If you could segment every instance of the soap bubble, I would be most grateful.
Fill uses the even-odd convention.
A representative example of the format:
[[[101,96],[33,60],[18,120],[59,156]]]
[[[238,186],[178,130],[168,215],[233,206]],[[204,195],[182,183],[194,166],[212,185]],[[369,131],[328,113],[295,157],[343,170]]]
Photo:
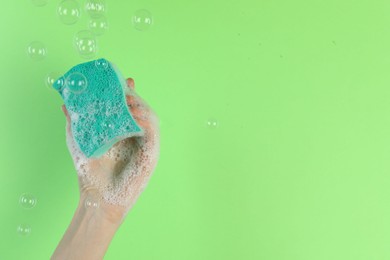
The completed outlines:
[[[30,209],[34,207],[36,205],[37,201],[36,197],[34,195],[26,193],[25,193],[20,196],[19,201],[20,204],[23,208]]]
[[[95,209],[99,208],[100,205],[99,200],[96,199],[91,197],[87,197],[84,204],[87,209]]]
[[[103,59],[100,59],[95,61],[95,65],[98,69],[102,69],[104,70],[108,68],[108,64],[107,60]]]
[[[73,0],[64,0],[59,4],[57,12],[60,19],[63,24],[70,25],[75,24],[78,20],[80,16],[80,10],[79,6],[77,2]]]
[[[206,122],[206,126],[211,129],[213,129],[217,128],[218,125],[218,121],[214,118],[209,118]]]
[[[17,233],[22,236],[28,236],[31,232],[31,227],[29,225],[25,224],[22,224],[18,225],[17,229]]]
[[[103,0],[87,0],[85,4],[85,9],[86,11],[90,16],[95,18],[103,15],[106,11],[105,1]]]
[[[65,81],[61,74],[57,72],[51,72],[45,76],[45,83],[48,88],[52,90],[54,88],[58,90],[62,90],[64,86],[65,82]]]
[[[40,7],[45,6],[48,2],[48,0],[31,0],[32,4],[38,7]]]
[[[147,10],[143,9],[139,10],[138,10],[134,13],[132,21],[133,21],[133,25],[135,28],[136,29],[140,31],[146,31],[152,25],[153,21],[151,13]]]
[[[87,80],[85,76],[81,73],[80,72],[77,72],[70,74],[67,78],[65,82],[66,85],[72,93],[77,94],[79,94],[83,92],[87,87]]]
[[[86,59],[89,59],[94,57],[96,53],[97,49],[97,42],[95,37],[92,32],[91,32],[87,30],[82,30],[77,33],[74,38],[74,44],[80,56]]]
[[[31,59],[38,61],[38,60],[42,60],[46,57],[47,51],[45,45],[41,42],[38,41],[34,41],[30,43],[27,49],[27,51]]]
[[[107,20],[105,16],[99,16],[101,17],[93,18],[89,21],[89,28],[94,34],[98,36],[104,34],[105,32],[108,28],[108,24]]]

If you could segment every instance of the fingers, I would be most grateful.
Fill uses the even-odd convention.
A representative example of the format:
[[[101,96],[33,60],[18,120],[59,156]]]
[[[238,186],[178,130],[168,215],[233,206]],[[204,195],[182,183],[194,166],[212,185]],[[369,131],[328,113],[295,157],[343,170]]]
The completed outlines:
[[[64,111],[65,116],[67,116],[67,111],[65,107],[65,105],[63,105],[61,106],[63,113]]]
[[[134,79],[130,78],[129,77],[126,81],[128,87],[134,90],[135,88],[135,86]]]
[[[69,114],[64,104],[62,107],[62,109],[65,115],[68,122],[70,123],[71,122]]]
[[[70,132],[70,124],[71,122],[69,114],[65,106],[66,105],[62,105],[62,109],[65,115],[67,122],[67,130],[69,134]]]
[[[136,121],[145,131],[145,135],[142,141],[147,143],[150,142],[154,142],[159,133],[159,121],[157,116],[154,112],[144,100],[134,92],[132,95],[126,95],[126,101],[128,105],[130,111]]]
[[[137,121],[137,122],[142,125],[142,122],[138,122],[139,121],[146,120],[148,116],[148,105],[134,92],[128,92],[126,96],[126,101],[128,106],[131,113]],[[129,89],[134,90],[135,88],[135,84],[133,79],[129,77],[126,81],[127,85]]]

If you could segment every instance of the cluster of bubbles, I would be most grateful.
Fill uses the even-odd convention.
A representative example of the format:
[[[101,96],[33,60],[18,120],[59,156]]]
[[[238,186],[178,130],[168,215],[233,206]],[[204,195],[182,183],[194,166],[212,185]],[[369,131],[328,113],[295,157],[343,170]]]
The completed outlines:
[[[103,35],[109,29],[109,24],[105,15],[107,10],[105,0],[85,0],[83,6],[80,6],[79,2],[74,0],[62,0],[57,7],[57,14],[61,22],[66,25],[73,25],[79,21],[83,8],[88,15],[89,15],[88,30],[84,30],[77,32],[74,38],[74,46],[78,53],[82,58],[89,59],[93,58],[96,54],[97,50],[97,42],[95,37]],[[132,17],[132,23],[134,28],[139,31],[146,31],[152,26],[153,22],[152,14],[147,9],[142,9],[135,11]],[[47,53],[47,49],[45,48],[44,44],[38,41],[33,41],[28,47],[28,55],[34,60],[40,60],[44,59]],[[34,5],[40,7],[45,6],[48,2],[48,0],[31,0]]]
[[[90,18],[88,25],[89,30],[82,30],[76,33],[73,40],[74,47],[80,56],[85,59],[91,59],[95,57],[98,48],[96,36],[103,35],[108,28],[108,22],[106,16],[105,18],[106,7],[104,0],[86,0],[84,7]],[[84,91],[88,85],[85,77],[79,74],[71,75],[66,79],[61,78],[61,74],[57,72],[50,72],[44,79],[46,86],[51,90],[54,83],[55,83],[62,88],[66,86],[74,93],[80,93]],[[77,1],[71,0],[62,0],[58,6],[57,13],[61,22],[67,25],[75,24],[78,21],[81,14],[81,9]],[[140,31],[146,31],[153,23],[152,15],[148,10],[142,9],[135,12],[132,20],[134,28]],[[47,50],[44,44],[39,41],[33,41],[28,46],[27,50],[28,54],[32,60],[37,61],[43,60],[47,55]],[[46,5],[48,1],[46,0],[32,0],[33,5],[41,7]],[[104,69],[109,66],[106,62],[97,61],[96,66]]]
[[[37,201],[36,197],[32,194],[27,193],[23,193],[19,198],[19,204],[25,209],[31,209],[35,207],[37,203]],[[17,227],[17,233],[22,236],[26,236],[30,234],[31,232],[31,226],[27,224],[23,223],[24,224],[19,224]]]
[[[97,49],[97,41],[94,34],[91,31],[87,30],[84,30],[77,32],[74,38],[74,46],[81,57],[86,59],[90,59],[94,57],[96,53]]]
[[[72,25],[78,22],[82,13],[83,8],[90,18],[88,22],[88,29],[77,32],[74,37],[73,41],[73,45],[80,57],[88,60],[94,58],[98,50],[98,46],[96,36],[102,36],[108,29],[109,25],[105,15],[107,10],[105,0],[84,0],[82,6],[76,0],[62,0],[58,5],[57,10],[57,14],[61,22],[66,25]],[[66,86],[74,93],[81,93],[87,86],[86,78],[79,74],[71,75],[66,79],[62,79],[60,74],[56,72],[50,72],[45,78],[45,83],[48,88],[52,89],[52,85],[55,83],[62,88]],[[145,9],[140,9],[135,12],[132,17],[132,23],[134,28],[139,31],[145,31],[149,29],[153,23],[153,19],[151,13]],[[27,48],[27,52],[31,59],[35,61],[40,61],[46,58],[48,52],[45,44],[39,41],[32,41]],[[31,0],[32,4],[38,7],[42,7],[48,4],[48,0]],[[109,64],[97,64],[95,65],[99,68],[106,68]]]
[[[81,73],[80,72],[76,72],[71,74],[65,79],[61,75],[60,73],[56,72],[51,72],[46,76],[45,81],[47,87],[52,88],[53,84],[55,84],[58,88],[58,90],[62,90],[65,86],[66,87],[74,94],[79,94],[85,91],[88,85],[88,81],[86,77]],[[108,67],[108,62],[104,59],[99,59],[95,61],[95,65],[97,69],[102,70],[107,69]]]
[[[58,72],[52,72],[47,75],[45,79],[45,83],[48,88],[52,88],[53,84],[55,86],[58,91],[63,90],[65,86],[66,87],[74,94],[79,94],[83,92],[87,88],[88,84],[88,82],[86,78],[82,73],[76,72],[71,74],[66,78],[62,77]]]

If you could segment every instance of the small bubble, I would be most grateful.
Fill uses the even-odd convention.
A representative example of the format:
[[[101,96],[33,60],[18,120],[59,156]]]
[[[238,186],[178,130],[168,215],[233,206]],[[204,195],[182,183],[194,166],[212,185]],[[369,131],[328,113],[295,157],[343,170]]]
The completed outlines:
[[[34,41],[30,43],[27,49],[27,51],[31,59],[38,61],[38,60],[42,60],[46,57],[47,51],[45,45],[41,42],[38,41]]]
[[[93,18],[90,20],[88,25],[90,30],[97,36],[103,35],[108,28],[108,24],[107,20],[105,16],[99,16],[101,17]]]
[[[108,64],[107,60],[103,59],[100,59],[95,61],[95,65],[98,69],[102,69],[104,70],[108,68]]]
[[[37,201],[36,197],[34,195],[27,193],[25,193],[20,196],[19,201],[20,204],[23,208],[30,209],[34,207],[36,205]]]
[[[65,82],[66,86],[70,89],[69,90],[75,94],[79,94],[83,92],[87,87],[88,83],[86,78],[82,73],[76,72],[68,76]]]
[[[62,23],[69,25],[75,24],[79,19],[81,11],[77,2],[73,0],[63,0],[59,5],[57,11],[57,13]]]
[[[42,7],[46,5],[48,2],[48,0],[31,0],[32,4],[38,7]]]
[[[84,30],[77,32],[74,38],[74,45],[80,56],[86,59],[88,59],[92,58],[96,55],[97,49],[97,43],[96,39],[94,35],[91,31],[85,30]]]
[[[17,229],[17,233],[21,236],[28,236],[31,232],[31,227],[29,225],[25,224],[22,224],[18,225]]]
[[[85,4],[85,9],[88,14],[92,17],[94,18],[102,16],[106,11],[105,1],[103,0],[87,0]]]
[[[214,118],[209,118],[206,122],[206,126],[211,129],[213,129],[217,128],[218,125],[218,121]]]
[[[87,197],[85,201],[85,207],[88,209],[95,209],[99,208],[100,202],[99,204],[99,200],[91,197]]]
[[[57,90],[62,90],[65,84],[65,81],[61,74],[57,72],[50,72],[45,78],[45,84],[51,91],[53,88]]]
[[[141,10],[137,10],[134,14],[132,19],[134,28],[140,31],[145,31],[149,29],[153,23],[153,20],[152,15],[148,10],[142,9]]]

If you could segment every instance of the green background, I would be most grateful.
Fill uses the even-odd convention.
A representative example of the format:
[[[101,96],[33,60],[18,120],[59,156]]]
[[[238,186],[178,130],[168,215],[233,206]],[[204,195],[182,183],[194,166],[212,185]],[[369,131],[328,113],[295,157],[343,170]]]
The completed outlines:
[[[137,91],[157,113],[161,121],[161,153],[159,163],[147,187],[113,239],[104,259],[179,259],[350,260],[390,259],[390,164],[390,87],[390,1],[373,0],[288,1],[282,0],[169,1],[151,0],[121,1],[107,0],[109,30],[98,39],[99,50],[96,57],[104,57],[115,63],[125,76],[135,78]],[[0,119],[0,259],[49,259],[71,220],[78,203],[77,175],[65,143],[65,118],[61,110],[61,97],[43,84],[45,77],[51,71],[66,72],[71,66],[86,61],[78,56],[72,44],[74,33],[87,27],[88,15],[83,11],[81,18],[75,25],[68,26],[61,23],[56,14],[59,1],[50,1],[45,7],[36,7],[29,0],[17,1],[2,1],[0,11]],[[149,30],[142,32],[135,30],[131,22],[133,13],[139,9],[147,9],[153,14],[154,24]],[[34,61],[26,53],[27,45],[35,39],[45,43],[49,53],[44,61]],[[26,192],[34,194],[38,204],[31,210],[22,208],[18,202],[21,194]],[[15,230],[22,223],[30,224],[32,231],[28,237],[20,237]],[[218,127],[211,129],[205,125],[209,117],[218,120]]]

